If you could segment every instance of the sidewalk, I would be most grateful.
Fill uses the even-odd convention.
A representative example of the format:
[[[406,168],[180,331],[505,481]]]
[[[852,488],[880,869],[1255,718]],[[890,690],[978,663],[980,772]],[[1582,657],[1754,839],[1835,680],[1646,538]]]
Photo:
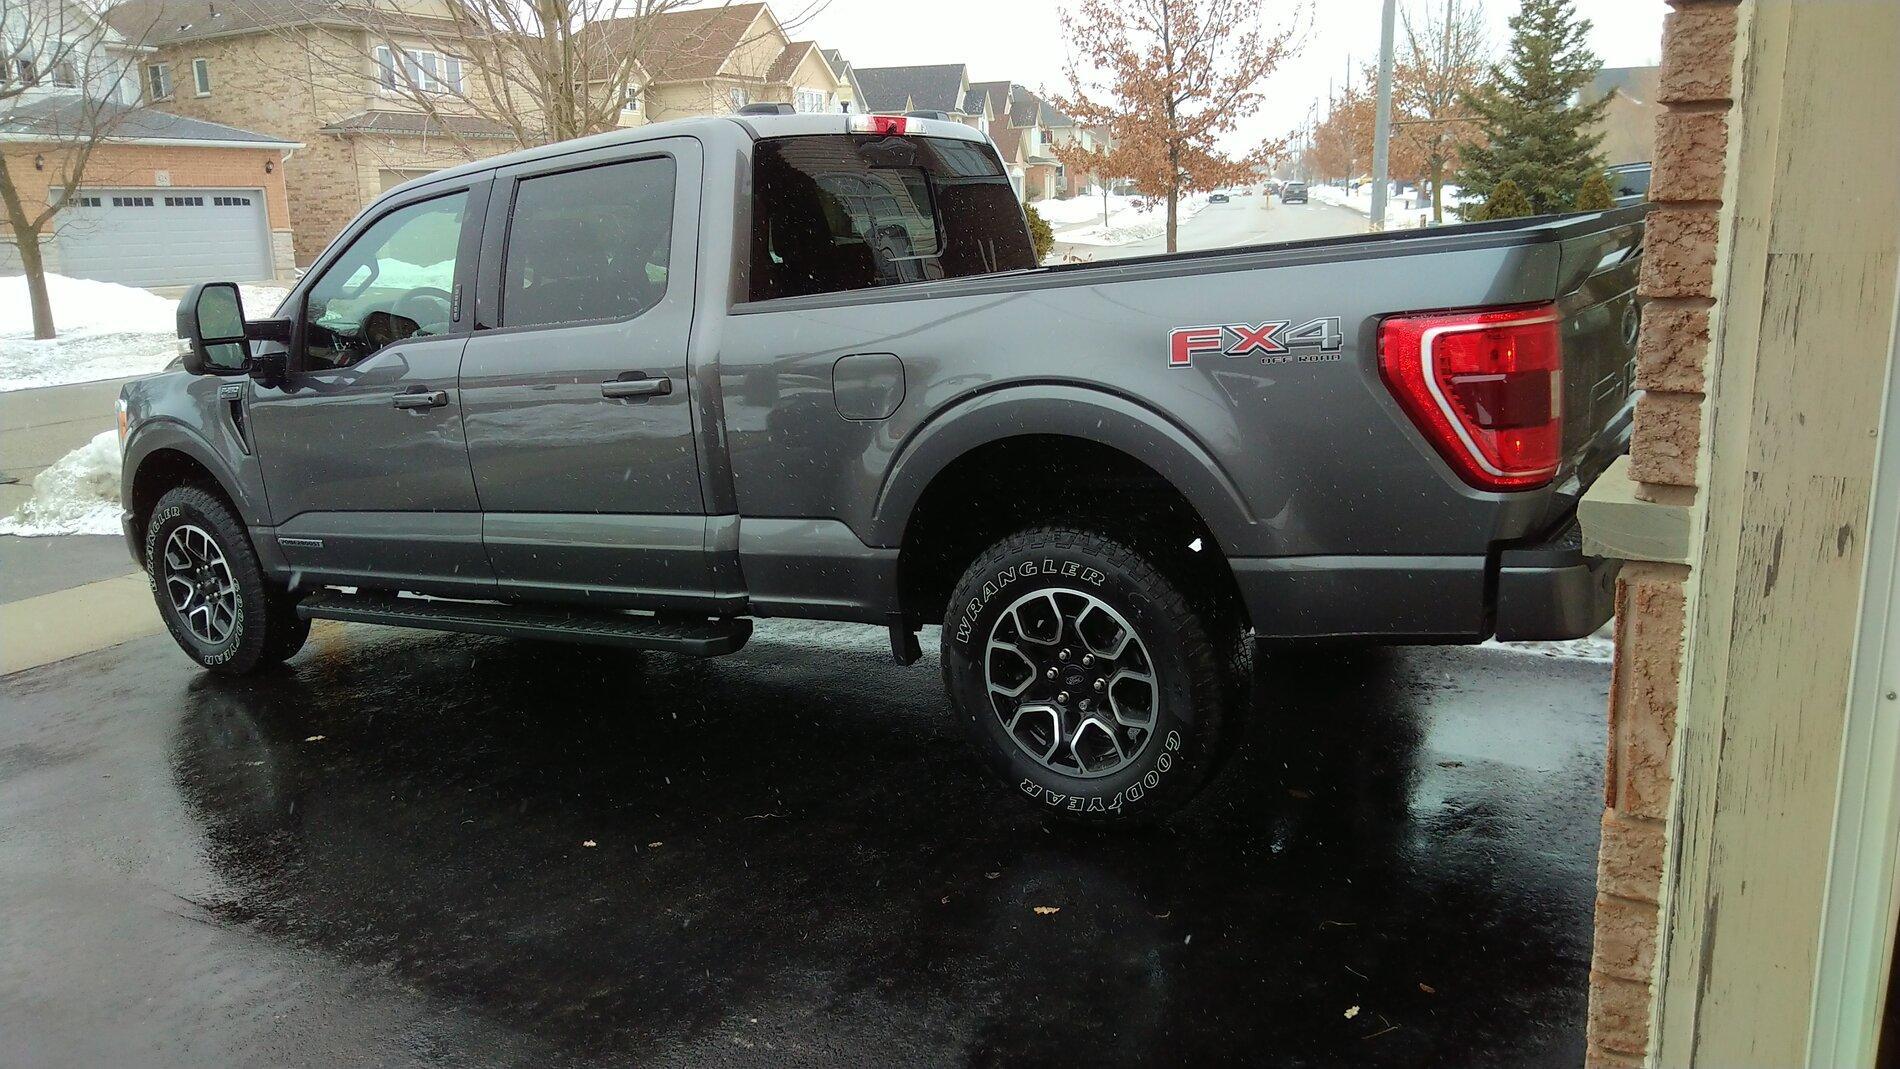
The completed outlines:
[[[138,571],[121,538],[110,536],[71,536],[36,538],[0,536],[0,674],[7,674],[109,646],[162,629],[144,573]],[[11,513],[30,495],[33,476],[114,423],[114,403],[125,378],[97,382],[0,393],[0,478],[12,480],[0,485],[0,515]]]

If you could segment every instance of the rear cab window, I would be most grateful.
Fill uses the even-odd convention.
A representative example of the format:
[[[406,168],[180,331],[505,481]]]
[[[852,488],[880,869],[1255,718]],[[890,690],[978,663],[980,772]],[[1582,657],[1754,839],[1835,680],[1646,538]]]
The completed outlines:
[[[998,160],[985,143],[945,138],[842,134],[764,139],[755,148],[749,298],[755,301],[862,289],[1033,268],[1037,266],[1020,205]]]

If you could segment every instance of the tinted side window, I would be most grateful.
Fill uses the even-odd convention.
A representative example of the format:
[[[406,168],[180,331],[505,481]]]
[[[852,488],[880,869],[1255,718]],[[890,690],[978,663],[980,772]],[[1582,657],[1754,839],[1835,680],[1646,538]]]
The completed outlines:
[[[502,326],[532,326],[628,318],[655,306],[666,294],[674,202],[675,164],[670,157],[657,157],[526,179],[518,183],[505,255],[501,314]]]
[[[381,218],[349,245],[311,286],[305,308],[305,366],[318,369],[351,365],[387,346],[411,337],[444,334],[452,327],[455,265],[468,200],[465,192],[405,206]]]
[[[999,163],[986,145],[952,139],[863,135],[827,135],[764,140],[756,147],[750,297],[754,300],[849,290],[1034,267],[1035,259],[1020,206]]]

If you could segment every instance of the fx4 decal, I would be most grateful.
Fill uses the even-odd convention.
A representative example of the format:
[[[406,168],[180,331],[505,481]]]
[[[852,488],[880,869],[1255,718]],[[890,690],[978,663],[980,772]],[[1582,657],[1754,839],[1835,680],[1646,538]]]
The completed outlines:
[[[1219,354],[1232,358],[1261,354],[1264,363],[1313,362],[1336,360],[1345,343],[1339,317],[1323,317],[1292,327],[1290,321],[1267,321],[1256,325],[1243,323],[1174,328],[1170,333],[1169,366],[1173,368],[1190,368],[1196,356]],[[1313,352],[1297,352],[1293,350],[1317,350]]]

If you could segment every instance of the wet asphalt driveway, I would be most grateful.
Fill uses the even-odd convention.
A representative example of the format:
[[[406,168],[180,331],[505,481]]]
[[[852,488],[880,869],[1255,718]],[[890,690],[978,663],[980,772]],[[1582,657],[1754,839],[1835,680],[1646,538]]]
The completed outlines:
[[[909,670],[890,665],[881,631],[769,623],[739,656],[708,662],[327,625],[287,670],[243,682],[200,675],[162,638],[145,639],[0,682],[0,1062],[10,1065],[369,1064],[513,1065],[1388,1064],[1578,1064],[1581,1060],[1608,666],[1484,650],[1428,649],[1282,655],[1262,665],[1247,747],[1203,805],[1163,830],[1107,838],[1048,825],[984,776],[945,709],[933,655]]]

